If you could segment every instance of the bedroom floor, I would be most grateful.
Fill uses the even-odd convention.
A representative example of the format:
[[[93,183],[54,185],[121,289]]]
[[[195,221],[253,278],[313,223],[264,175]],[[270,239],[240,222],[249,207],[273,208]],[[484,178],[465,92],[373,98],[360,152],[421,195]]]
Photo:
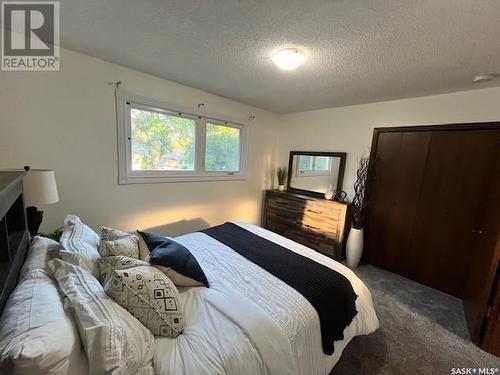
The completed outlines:
[[[452,368],[473,367],[500,367],[500,359],[483,351],[468,341],[468,333],[461,305],[461,300],[394,274],[369,265],[362,265],[354,271],[368,286],[371,291],[381,328],[372,335],[354,338],[345,350],[339,362],[332,371],[330,375],[377,374],[452,374]]]

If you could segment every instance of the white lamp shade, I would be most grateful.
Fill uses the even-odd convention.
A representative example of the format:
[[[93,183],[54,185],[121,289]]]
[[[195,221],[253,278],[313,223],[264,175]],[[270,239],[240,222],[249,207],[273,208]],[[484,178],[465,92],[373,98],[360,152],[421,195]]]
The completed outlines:
[[[56,183],[54,171],[50,170],[42,170],[30,169],[26,174],[23,180],[25,206],[43,205],[47,205],[55,203],[59,201],[59,198]]]

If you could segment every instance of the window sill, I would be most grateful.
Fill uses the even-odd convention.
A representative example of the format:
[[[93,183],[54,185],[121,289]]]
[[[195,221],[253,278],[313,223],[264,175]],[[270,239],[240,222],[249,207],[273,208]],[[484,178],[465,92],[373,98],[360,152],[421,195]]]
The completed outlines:
[[[296,172],[295,177],[299,178],[306,177],[314,177],[331,176],[332,174],[332,172],[327,173],[317,172],[308,172],[304,173],[297,173]]]
[[[246,180],[248,176],[241,174],[235,175],[198,175],[161,177],[141,176],[123,176],[119,177],[118,183],[121,185],[134,184],[166,183],[198,182],[223,181],[239,181]]]

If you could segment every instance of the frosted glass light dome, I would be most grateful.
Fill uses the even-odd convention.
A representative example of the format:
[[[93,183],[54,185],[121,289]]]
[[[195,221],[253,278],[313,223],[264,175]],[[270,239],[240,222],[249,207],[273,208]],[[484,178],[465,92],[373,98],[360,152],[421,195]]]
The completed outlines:
[[[287,70],[292,70],[297,68],[305,62],[305,56],[303,52],[295,48],[287,48],[279,50],[272,55],[272,60],[280,69]]]

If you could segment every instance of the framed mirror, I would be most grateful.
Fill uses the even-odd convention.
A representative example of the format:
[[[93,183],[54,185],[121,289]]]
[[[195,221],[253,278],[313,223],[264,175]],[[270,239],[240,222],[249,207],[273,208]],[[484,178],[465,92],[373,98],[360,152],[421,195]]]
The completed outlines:
[[[346,157],[346,152],[325,152],[303,151],[291,151],[289,158],[287,189],[290,191],[319,197],[323,197],[325,192],[331,187],[334,191],[342,191],[342,187]]]

